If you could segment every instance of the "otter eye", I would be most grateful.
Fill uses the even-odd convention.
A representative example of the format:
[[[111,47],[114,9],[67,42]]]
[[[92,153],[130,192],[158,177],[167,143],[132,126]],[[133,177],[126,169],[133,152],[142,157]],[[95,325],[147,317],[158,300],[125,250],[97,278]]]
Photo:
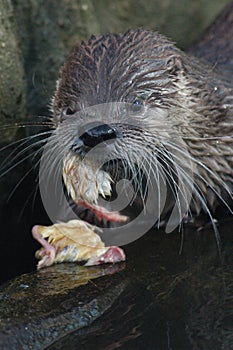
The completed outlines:
[[[141,99],[135,99],[133,102],[134,105],[138,106],[142,106],[143,104],[143,100]]]
[[[68,107],[64,109],[64,114],[67,115],[73,115],[75,112],[72,108]]]
[[[131,108],[131,112],[136,113],[141,112],[139,111],[143,111],[144,104],[144,100],[141,98],[136,98],[132,103]]]

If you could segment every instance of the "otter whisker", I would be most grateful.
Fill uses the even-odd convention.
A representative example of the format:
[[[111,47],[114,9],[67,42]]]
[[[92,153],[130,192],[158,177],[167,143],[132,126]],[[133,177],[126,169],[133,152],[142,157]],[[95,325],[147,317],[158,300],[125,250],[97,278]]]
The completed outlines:
[[[39,159],[29,170],[25,173],[14,187],[8,196],[8,199],[6,200],[10,201],[10,200],[16,191],[23,182],[28,175],[39,165],[40,161]],[[38,180],[38,176],[37,174],[36,180]],[[33,189],[32,194],[34,191]],[[38,190],[38,187],[37,188]]]
[[[173,177],[178,175],[175,170],[176,169],[178,168],[184,175],[185,178],[187,174],[183,172],[183,169],[175,162],[174,162],[172,157],[167,155],[167,151],[164,147],[159,148],[155,150],[155,153],[160,161],[160,166],[167,175],[166,179],[173,193],[174,197],[175,198],[179,201],[179,198],[178,193],[181,193],[186,203],[186,205],[189,209],[189,201],[187,198],[187,191],[183,192],[182,192],[180,187],[175,179],[175,177]],[[181,209],[180,203],[178,203],[178,205],[180,213],[180,217],[182,218],[181,211],[180,207]],[[171,163],[172,160],[173,167],[169,166],[169,163],[167,163],[166,158]],[[190,189],[192,189],[192,181],[190,181]],[[165,163],[166,167],[163,166],[163,162]],[[160,150],[164,148],[165,152]],[[173,176],[172,173],[175,175]],[[190,208],[189,211],[190,213]]]
[[[36,197],[39,187],[38,183],[32,191],[31,191],[27,197],[27,198],[22,207],[20,210],[19,214],[17,215],[18,217],[18,221],[19,223],[27,206],[31,198],[33,197],[32,202],[32,211],[35,205]]]
[[[34,147],[44,143],[47,142],[47,139],[40,140],[31,144],[28,145],[30,146],[25,147],[19,152],[18,153],[19,149],[26,145],[27,143],[32,141],[32,140],[37,138],[43,136],[50,134],[50,132],[49,131],[45,132],[42,132],[42,133],[30,136],[23,139],[18,142],[17,143],[19,143],[15,149],[8,155],[2,163],[1,166],[0,170],[5,167],[8,166],[9,163],[13,163],[16,160],[22,155],[28,151],[32,148],[34,148]],[[14,147],[16,144],[16,143],[14,143]],[[15,156],[14,154],[17,152],[17,153]]]
[[[131,165],[132,177],[135,183],[135,191],[133,199],[134,201],[136,197],[138,192],[142,200],[144,208],[145,206],[145,201],[147,190],[147,181],[145,184],[144,194],[142,186],[144,175],[147,175],[146,179],[148,180],[150,177],[148,173],[148,170],[145,165],[147,163],[147,159],[142,157],[141,150],[137,148],[137,152],[133,153],[134,157],[135,156],[132,160],[132,155],[128,155],[128,162],[133,165]],[[144,173],[141,171],[144,170]],[[134,165],[136,165],[136,169]]]
[[[142,169],[145,174],[146,180],[146,184],[143,199],[144,208],[145,206],[145,198],[147,190],[149,190],[151,186],[153,190],[154,188],[154,181],[152,181],[152,177],[156,182],[156,193],[158,193],[157,206],[158,204],[158,214],[157,216],[158,222],[157,224],[159,228],[160,223],[161,203],[161,194],[160,189],[161,191],[161,185],[160,187],[161,182],[159,181],[160,177],[164,182],[163,174],[161,170],[158,166],[158,162],[153,161],[153,157],[152,159],[146,154],[142,164]],[[152,176],[150,176],[150,171],[152,174]],[[143,163],[147,163],[147,165],[145,164]]]
[[[36,138],[42,136],[47,133],[51,133],[51,131],[45,131],[47,132],[42,132],[38,134],[32,135],[27,136],[18,140],[12,142],[6,145],[1,148],[0,147],[0,152],[2,152],[8,149],[17,145],[17,144],[21,144],[23,142],[27,143],[25,142],[32,140],[30,139]]]
[[[52,120],[49,122],[40,122],[32,121],[28,122],[24,121],[25,122],[19,122],[11,124],[8,124],[0,125],[0,130],[6,130],[18,128],[24,128],[22,129],[29,127],[44,127],[55,128],[55,125],[53,121]]]
[[[0,174],[0,177],[3,177],[4,176],[18,166],[24,162],[28,159],[30,159],[32,156],[32,154],[29,154],[22,159],[17,162],[8,168]],[[34,151],[37,152],[38,152],[38,150]]]
[[[230,197],[232,197],[232,193],[229,187],[225,184],[220,176],[216,176],[218,175],[210,169],[204,164],[199,160],[183,151],[175,145],[170,143],[169,142],[169,147],[172,147],[177,150],[176,151],[182,153],[180,154],[185,155],[195,164],[196,164],[205,169],[205,171],[215,178],[216,180],[219,184],[221,186],[226,190]],[[202,175],[197,172],[195,172],[195,176],[197,176],[204,183],[210,188],[211,188],[216,195],[224,204],[229,210],[232,214],[233,213],[230,207],[214,187],[214,186],[210,184],[210,182],[205,179]],[[179,159],[175,154],[174,157],[176,157]]]
[[[214,231],[219,252],[221,252],[221,247],[220,249],[221,244],[221,240],[220,237],[219,232],[215,223],[214,219],[206,202],[205,196],[204,195],[201,189],[198,184],[195,183],[195,186],[193,187],[193,178],[187,173],[186,174],[185,170],[176,163],[176,167],[178,168],[180,172],[184,174],[186,179],[187,180],[189,185],[192,186],[193,188],[193,191],[195,195],[199,199],[202,206],[208,215],[211,221],[212,225]]]
[[[172,158],[168,156],[166,151],[162,149],[162,150],[158,149],[157,151],[158,155],[157,156],[161,166],[166,176],[166,180],[169,185],[179,210],[180,224],[184,215],[185,214],[182,215],[181,203],[180,200],[179,193],[180,193],[185,201],[187,208],[189,204],[186,197],[186,192],[182,191],[180,186],[176,179],[177,175],[177,172],[176,163],[173,162]],[[170,166],[169,162],[173,164]],[[164,163],[165,165],[162,164]]]
[[[50,178],[54,179],[53,184],[54,182],[54,189],[56,192],[56,188],[61,188],[59,186],[62,176],[62,172],[63,162],[68,152],[70,152],[70,148],[72,144],[73,139],[72,135],[76,129],[76,125],[68,122],[68,128],[69,133],[67,135],[67,129],[65,130],[61,124],[53,133],[50,137],[44,153],[43,154],[43,164],[44,168],[40,171],[40,181],[49,181]],[[61,199],[64,194],[60,193]],[[63,134],[63,130],[65,131],[64,136]],[[57,135],[62,136],[62,139]]]
[[[168,152],[162,144],[160,147],[154,147],[153,143],[149,145],[153,151],[153,157],[151,157],[151,155],[148,151],[148,157],[155,161],[157,162],[155,163],[159,164],[159,167],[163,169],[163,170],[168,176],[168,180],[170,177],[173,184],[175,180],[175,178],[172,174],[172,172],[175,176],[177,175],[174,169],[170,166],[169,162],[173,162],[173,160],[171,156],[168,156],[167,152]],[[166,167],[162,165],[165,163]],[[157,159],[156,157],[158,157],[158,161]]]

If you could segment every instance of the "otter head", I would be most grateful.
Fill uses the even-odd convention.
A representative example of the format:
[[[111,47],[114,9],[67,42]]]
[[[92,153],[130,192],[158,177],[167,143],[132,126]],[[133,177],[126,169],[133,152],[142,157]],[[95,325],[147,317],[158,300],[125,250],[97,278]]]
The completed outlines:
[[[90,166],[96,186],[95,195],[89,202],[95,202],[105,185],[99,184],[97,179],[107,179],[106,189],[109,195],[110,177],[123,169],[125,173],[130,172],[134,177],[140,167],[146,174],[158,179],[162,172],[175,198],[180,189],[180,182],[184,183],[194,194],[191,199],[192,205],[198,212],[201,207],[213,206],[216,195],[221,195],[221,189],[232,176],[232,167],[228,156],[222,157],[229,149],[224,142],[219,143],[218,137],[223,137],[222,131],[228,127],[229,117],[225,99],[227,89],[213,72],[203,64],[187,56],[177,48],[167,39],[159,34],[143,30],[137,30],[119,34],[110,34],[94,37],[76,47],[68,58],[61,70],[56,92],[52,103],[54,121],[58,128],[67,121],[71,121],[72,127],[66,128],[65,135],[69,138],[70,152],[76,155],[79,163],[83,161],[83,157],[91,149],[102,142],[116,140],[113,152],[118,160],[100,171],[92,165]],[[115,102],[129,104],[137,115],[137,126],[130,123],[124,124],[124,112],[120,117],[120,121],[113,116],[98,125],[92,125],[79,136],[75,135],[75,128],[79,129],[78,115],[85,119],[85,110],[93,106]],[[138,190],[143,198],[141,173],[138,182]],[[185,202],[189,200],[183,189],[181,196]],[[140,112],[144,117],[140,123]],[[192,162],[192,172],[188,171]],[[148,110],[156,112],[146,114]],[[79,184],[83,181],[79,175]],[[176,179],[181,176],[182,181]],[[176,140],[181,139],[181,144]],[[158,171],[158,163],[161,167]]]

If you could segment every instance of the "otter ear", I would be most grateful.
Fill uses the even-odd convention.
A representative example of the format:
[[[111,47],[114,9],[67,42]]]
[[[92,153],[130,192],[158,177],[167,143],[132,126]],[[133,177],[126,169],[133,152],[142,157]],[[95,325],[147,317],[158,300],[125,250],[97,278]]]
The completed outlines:
[[[184,65],[182,61],[180,56],[174,56],[176,55],[169,57],[166,64],[167,68],[167,70],[171,72],[171,73],[175,75],[179,72],[179,73],[185,70],[184,67]]]

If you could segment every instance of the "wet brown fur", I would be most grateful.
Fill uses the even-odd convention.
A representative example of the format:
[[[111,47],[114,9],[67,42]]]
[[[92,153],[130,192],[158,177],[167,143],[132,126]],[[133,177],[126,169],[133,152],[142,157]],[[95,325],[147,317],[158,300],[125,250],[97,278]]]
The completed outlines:
[[[130,30],[123,34],[110,34],[95,36],[75,47],[62,68],[53,101],[54,121],[58,124],[69,115],[92,105],[109,102],[133,102],[137,98],[143,98],[144,105],[165,110],[176,126],[179,134],[186,143],[191,156],[196,162],[198,173],[195,179],[197,187],[202,191],[209,207],[214,209],[219,196],[223,196],[223,187],[227,193],[228,204],[232,205],[233,159],[233,77],[228,73],[231,69],[233,48],[233,1],[227,9],[207,31],[201,41],[191,48],[188,53],[184,53],[165,37],[155,32],[140,29],[136,30]],[[139,146],[143,147],[145,136],[143,132],[137,141]],[[224,29],[224,33],[219,29],[222,25]],[[216,41],[213,37],[214,32],[217,36]],[[131,138],[133,143],[134,136],[132,132]]]

